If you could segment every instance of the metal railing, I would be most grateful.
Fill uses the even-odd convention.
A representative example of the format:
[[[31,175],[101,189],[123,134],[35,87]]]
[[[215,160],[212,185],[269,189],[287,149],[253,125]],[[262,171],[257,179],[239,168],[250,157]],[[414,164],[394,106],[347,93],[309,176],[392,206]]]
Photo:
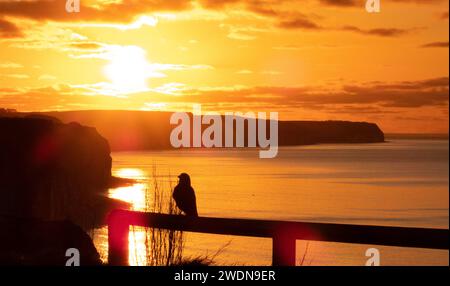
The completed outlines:
[[[123,210],[113,210],[108,217],[108,232],[109,254],[108,260],[110,265],[128,265],[128,239],[130,226],[136,226],[212,234],[242,236],[266,238],[271,238],[273,243],[272,252],[272,264],[276,266],[295,266],[296,260],[296,240],[301,240],[335,242],[359,244],[391,246],[436,249],[449,249],[449,229],[441,229],[413,228],[358,225],[298,222],[244,219],[236,219],[201,217],[196,218],[183,216],[138,212]]]

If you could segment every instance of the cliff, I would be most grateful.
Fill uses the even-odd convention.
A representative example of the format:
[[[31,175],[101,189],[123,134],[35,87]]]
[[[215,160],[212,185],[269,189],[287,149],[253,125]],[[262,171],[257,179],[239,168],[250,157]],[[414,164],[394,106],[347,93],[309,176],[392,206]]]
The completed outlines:
[[[89,126],[95,126],[100,133],[107,138],[113,151],[151,150],[160,149],[168,149],[172,148],[170,141],[170,134],[175,126],[169,124],[172,113],[166,112],[120,111],[69,111],[67,112],[56,112],[40,113],[40,115],[45,115],[55,117],[64,122],[77,122]],[[384,134],[376,124],[363,122],[335,121],[279,121],[279,146],[318,144],[323,143],[373,143],[384,142]],[[203,125],[203,129],[207,128]]]
[[[107,187],[111,179],[111,160],[109,143],[93,128],[81,126],[77,123],[64,124],[52,118],[40,117],[0,117],[0,194],[2,198],[0,202],[0,215],[7,215],[17,217],[48,219],[64,219],[69,218],[79,224],[84,226],[97,218],[85,216],[94,216],[93,207],[100,208],[102,200],[101,194]]]
[[[282,146],[316,144],[329,143],[374,143],[385,142],[384,134],[378,126],[374,123],[360,122],[336,121],[325,121],[321,122],[313,121],[285,121],[280,123],[279,127],[280,139],[280,146]]]

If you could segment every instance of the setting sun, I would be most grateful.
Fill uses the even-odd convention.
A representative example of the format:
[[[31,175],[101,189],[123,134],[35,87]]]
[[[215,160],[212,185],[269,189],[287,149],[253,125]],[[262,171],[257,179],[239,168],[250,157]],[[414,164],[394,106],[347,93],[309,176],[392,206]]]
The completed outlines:
[[[114,48],[110,53],[108,60],[109,60],[109,64],[104,67],[104,75],[111,81],[113,88],[122,93],[126,94],[136,92],[140,92],[148,90],[147,79],[154,77],[161,77],[162,75],[155,72],[150,64],[147,60],[144,50],[138,47],[132,46],[125,47]]]

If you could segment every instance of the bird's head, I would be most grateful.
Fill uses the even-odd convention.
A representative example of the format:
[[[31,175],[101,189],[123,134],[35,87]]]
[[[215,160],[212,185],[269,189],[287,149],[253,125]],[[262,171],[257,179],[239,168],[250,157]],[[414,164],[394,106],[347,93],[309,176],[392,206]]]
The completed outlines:
[[[187,173],[183,173],[178,176],[179,180],[179,184],[182,185],[190,186],[191,184],[190,177]]]

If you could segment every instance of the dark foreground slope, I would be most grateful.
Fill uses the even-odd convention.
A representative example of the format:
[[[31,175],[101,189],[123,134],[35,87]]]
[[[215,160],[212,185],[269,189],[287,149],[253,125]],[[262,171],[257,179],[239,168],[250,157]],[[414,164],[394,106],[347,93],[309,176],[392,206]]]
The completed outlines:
[[[45,221],[33,219],[29,219],[5,217],[0,216],[0,266],[33,266],[37,265],[42,266],[64,266],[72,255],[66,255],[67,249],[77,249],[80,254],[80,265],[84,266],[101,265],[100,256],[91,239],[80,227],[69,221]]]
[[[72,111],[68,112],[50,112],[45,114],[59,119],[64,122],[78,122],[84,125],[91,126],[95,126],[100,133],[108,140],[113,151],[128,150],[143,150],[166,149],[172,148],[170,142],[170,134],[175,126],[170,124],[170,118],[172,113],[164,112],[123,111]],[[384,134],[376,124],[361,122],[335,121],[325,121],[321,122],[309,121],[279,121],[279,146],[300,145],[304,145],[326,143],[371,143],[384,142]],[[207,127],[203,125],[203,130]]]

